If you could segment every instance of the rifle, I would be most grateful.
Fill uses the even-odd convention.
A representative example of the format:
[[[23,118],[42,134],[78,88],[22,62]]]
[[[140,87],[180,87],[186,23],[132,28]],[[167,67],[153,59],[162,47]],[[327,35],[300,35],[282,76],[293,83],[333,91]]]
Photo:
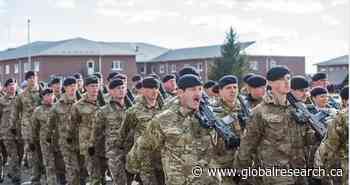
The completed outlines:
[[[308,122],[313,130],[315,131],[318,136],[322,139],[325,137],[326,133],[326,129],[325,124],[320,120],[323,120],[325,115],[321,112],[314,114],[310,113],[305,104],[299,101],[294,97],[292,93],[289,92],[287,95],[287,99],[290,104],[296,109],[296,111],[294,115],[297,120],[303,122]]]
[[[163,106],[165,104],[165,100],[169,97],[168,96],[162,84],[160,82],[159,93],[160,91],[159,97],[159,101],[161,106]]]
[[[103,94],[101,88],[98,92],[97,101],[100,106],[102,106],[106,105],[105,98],[104,100]]]
[[[217,119],[213,112],[209,107],[208,95],[204,94],[203,95],[202,100],[201,100],[198,113],[197,111],[195,115],[195,116],[199,121],[200,125],[204,128],[214,128],[218,135],[223,138],[225,143],[225,147],[228,149],[233,149],[237,148],[240,144],[240,139],[235,133],[231,131],[230,127],[220,119]]]
[[[244,99],[242,95],[238,95],[238,99],[241,105],[242,109],[241,113],[238,116],[238,117],[240,121],[243,125],[243,128],[245,128],[246,124],[251,117],[252,116],[251,109],[250,105],[249,104],[245,98]]]

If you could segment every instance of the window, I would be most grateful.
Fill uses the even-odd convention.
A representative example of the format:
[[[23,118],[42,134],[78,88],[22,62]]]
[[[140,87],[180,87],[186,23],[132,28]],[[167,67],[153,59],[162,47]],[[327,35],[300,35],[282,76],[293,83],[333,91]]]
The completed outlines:
[[[256,61],[250,61],[249,68],[252,70],[258,71],[258,62]]]
[[[172,73],[176,73],[176,64],[172,64],[171,67],[171,71]]]
[[[329,67],[329,71],[332,72],[334,71],[334,68],[333,67]]]
[[[326,72],[326,68],[320,68],[320,72]]]
[[[145,74],[145,67],[143,66],[140,67],[140,72],[141,74]]]
[[[159,68],[160,75],[161,73],[162,75],[165,71],[165,65],[163,64],[161,64]]]
[[[30,70],[30,66],[28,62],[25,62],[24,65],[24,73],[28,72]]]
[[[15,64],[14,67],[14,73],[17,74],[19,70],[19,64]]]
[[[121,65],[121,61],[113,61],[112,64],[112,70],[118,70],[118,71],[122,70]]]
[[[34,70],[35,72],[39,72],[40,68],[40,63],[41,62],[38,61],[34,62]]]
[[[271,59],[270,62],[270,68],[276,67],[277,66],[277,62],[275,60]]]
[[[151,73],[154,74],[156,70],[155,66],[152,66],[151,69]]]
[[[9,74],[10,72],[10,65],[6,65],[5,68],[5,74]]]
[[[197,70],[200,72],[204,71],[203,70],[203,64],[202,63],[198,63],[197,66]]]
[[[90,75],[94,73],[95,72],[94,61],[90,59],[89,61],[88,59],[86,66],[87,64],[87,71],[88,75]]]

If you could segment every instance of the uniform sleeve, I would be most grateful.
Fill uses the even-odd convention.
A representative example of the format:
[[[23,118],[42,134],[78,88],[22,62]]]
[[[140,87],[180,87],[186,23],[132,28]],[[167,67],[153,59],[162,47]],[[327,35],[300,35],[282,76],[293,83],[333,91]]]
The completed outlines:
[[[16,100],[14,108],[11,112],[12,114],[11,119],[12,123],[12,127],[18,131],[19,133],[21,129],[21,123],[20,123],[22,115],[23,109],[22,102],[20,97],[17,97]]]
[[[105,118],[105,116],[101,110],[98,110],[96,113],[96,120],[97,121],[93,122],[91,135],[90,142],[91,146],[95,146],[97,142],[98,143],[102,143],[99,141],[103,140],[103,136],[105,135],[104,128],[104,126],[107,121]]]
[[[47,122],[48,126],[50,132],[51,130],[51,134],[47,134],[48,138],[46,138],[46,140],[53,141],[55,138],[55,136],[58,136],[58,124],[57,126],[58,119],[57,114],[55,110],[55,108],[52,108],[49,113],[48,120],[48,124]],[[60,137],[62,137],[61,135]]]
[[[79,110],[79,108],[76,103],[75,105],[73,105],[71,113],[70,112],[71,120],[70,118],[71,123],[67,123],[68,129],[67,127],[68,134],[68,138],[78,142],[79,138],[78,134],[79,126],[81,123],[81,118]]]
[[[38,109],[36,109],[33,114],[31,118],[32,124],[32,129],[31,127],[33,136],[32,139],[33,139],[32,143],[34,143],[39,142],[40,138],[39,134],[40,130],[40,121],[38,119]]]
[[[239,149],[235,159],[234,166],[238,168],[246,168],[253,165],[252,164],[257,154],[257,147],[259,144],[261,140],[262,136],[264,132],[262,124],[263,124],[263,120],[261,119],[261,115],[259,111],[254,111],[252,118],[248,123],[246,129],[241,138],[240,148]]]
[[[130,142],[131,137],[133,138],[134,129],[138,121],[136,116],[134,112],[132,111],[127,111],[125,120],[123,122],[120,129],[120,135],[121,147],[128,148],[129,148],[133,145]]]

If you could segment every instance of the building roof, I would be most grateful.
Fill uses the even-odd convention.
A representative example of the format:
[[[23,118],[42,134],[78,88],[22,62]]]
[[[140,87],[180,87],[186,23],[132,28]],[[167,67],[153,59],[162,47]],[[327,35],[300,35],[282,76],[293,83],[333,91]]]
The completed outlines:
[[[29,50],[31,56],[65,56],[98,55],[136,55],[136,61],[146,61],[158,56],[163,53],[169,49],[149,44],[142,43],[112,42],[98,42],[81,38],[74,38],[72,39],[65,40],[59,41],[39,41],[28,44],[14,48],[8,49],[4,51],[0,51],[0,60],[8,60],[27,57]]]
[[[170,61],[189,60],[193,59],[197,59],[214,58],[221,57],[221,46],[223,45],[213,45],[211,46],[195,47],[189,48],[185,48],[169,50],[161,55],[155,58],[148,62]],[[244,43],[239,43],[241,44],[241,48],[244,49],[248,47],[254,43],[255,42],[242,42]]]
[[[339,65],[348,65],[349,63],[349,55],[346,55],[342,56],[335,58],[325,61],[315,64],[315,65],[320,66],[324,66]]]

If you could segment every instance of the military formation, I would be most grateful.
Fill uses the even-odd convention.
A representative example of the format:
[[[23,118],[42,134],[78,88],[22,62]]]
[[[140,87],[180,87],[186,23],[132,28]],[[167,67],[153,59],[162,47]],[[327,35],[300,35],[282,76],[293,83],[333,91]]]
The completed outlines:
[[[64,185],[102,185],[106,184],[123,185],[139,184],[145,185],[285,185],[348,184],[348,83],[345,79],[342,84],[329,84],[326,73],[316,73],[310,81],[305,76],[292,75],[292,71],[285,67],[272,67],[265,76],[250,73],[242,77],[242,82],[234,75],[224,75],[217,81],[209,80],[204,83],[195,68],[186,66],[176,74],[168,74],[161,79],[155,74],[145,76],[135,75],[131,79],[132,84],[128,86],[128,76],[115,72],[109,73],[105,83],[101,72],[84,77],[78,73],[63,78],[53,77],[45,83],[39,81],[37,73],[31,70],[25,73],[25,86],[18,87],[16,79],[8,78],[0,90],[0,148],[1,182],[5,181],[15,185],[20,185],[24,181],[22,177],[24,169],[29,169],[31,177],[31,184]],[[239,172],[248,168],[272,168],[275,167],[286,169],[341,169],[342,175],[337,177],[323,176],[251,176],[245,179],[239,176],[209,175],[205,169],[235,169]],[[193,169],[198,167],[204,171],[199,175],[194,174]]]

